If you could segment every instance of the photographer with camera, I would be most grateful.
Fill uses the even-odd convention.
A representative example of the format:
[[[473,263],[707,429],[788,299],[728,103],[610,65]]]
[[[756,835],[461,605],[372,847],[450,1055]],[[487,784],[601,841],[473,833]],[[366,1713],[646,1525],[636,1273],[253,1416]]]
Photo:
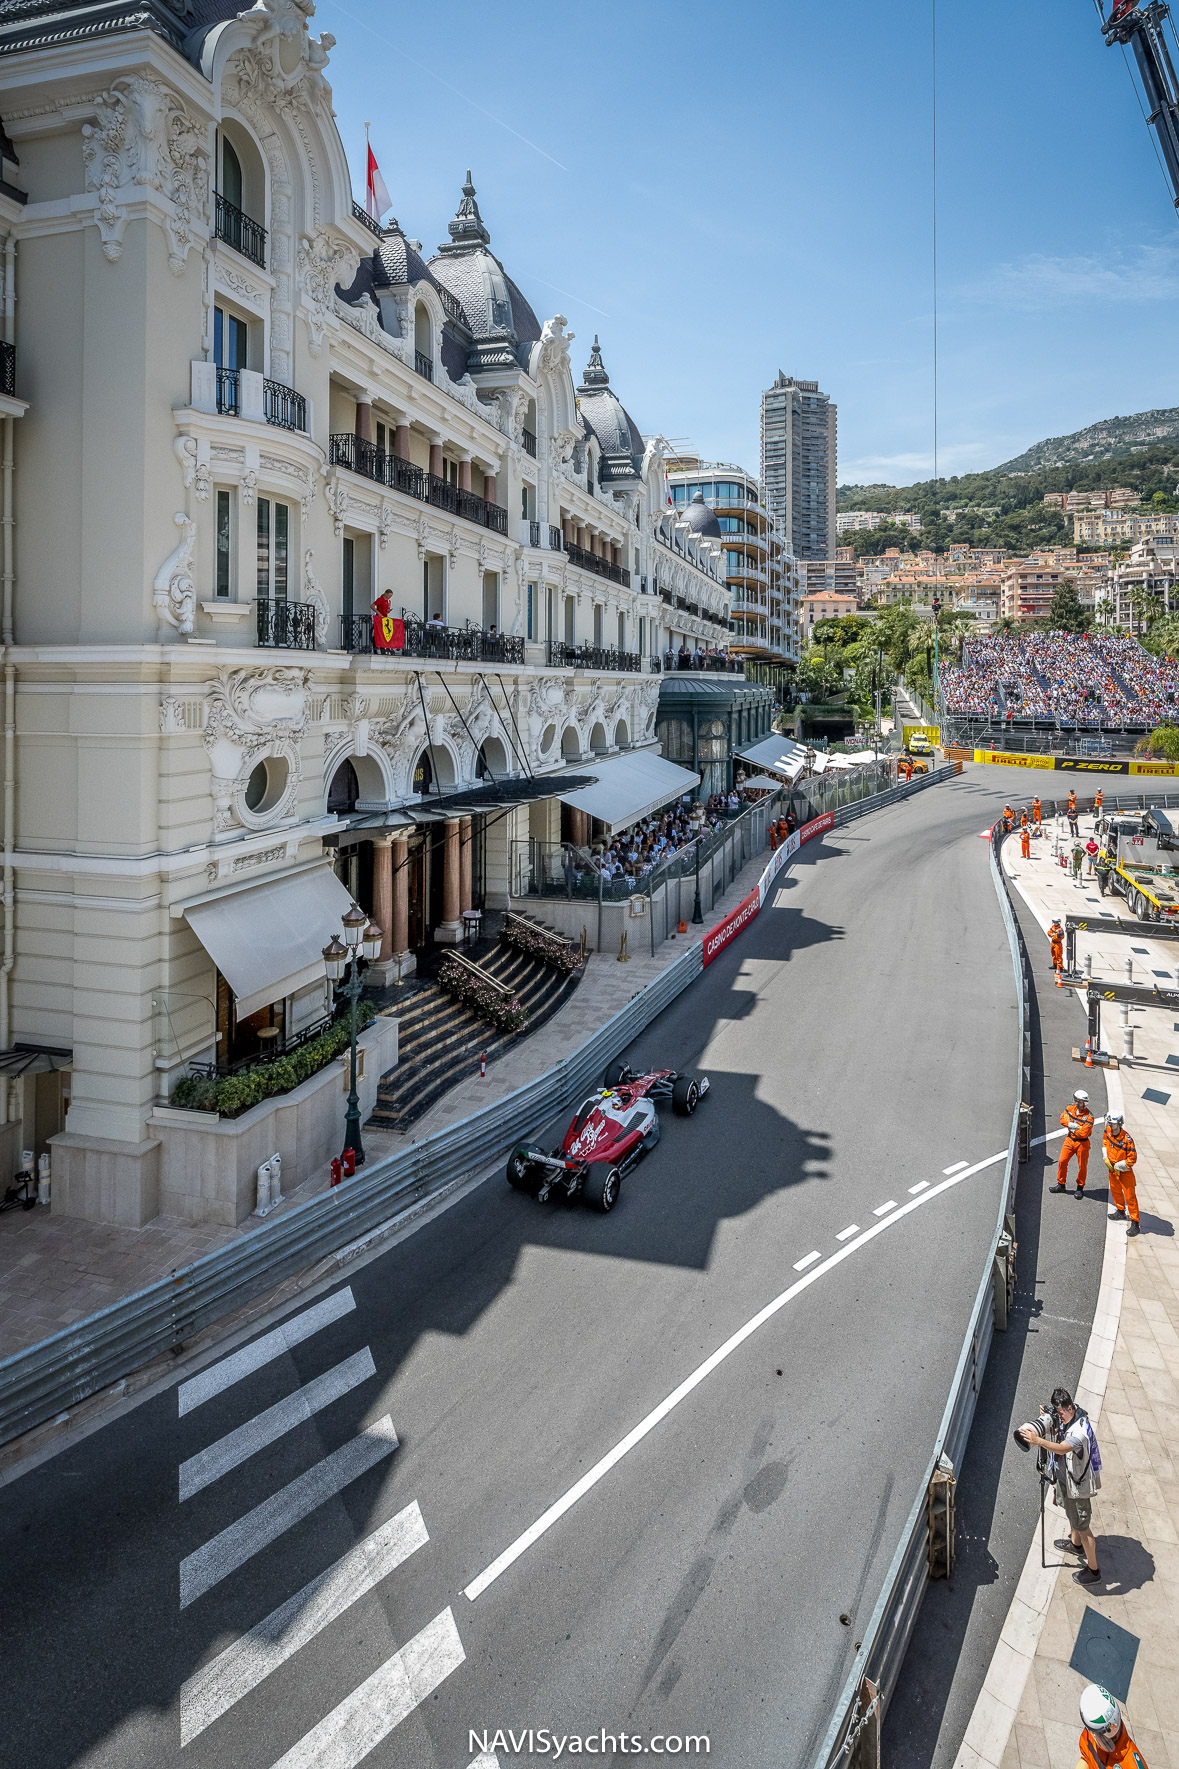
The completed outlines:
[[[1095,1540],[1091,1527],[1092,1496],[1100,1487],[1100,1457],[1088,1418],[1065,1388],[1054,1389],[1050,1406],[1041,1411],[1036,1425],[1026,1424],[1018,1428],[1014,1437],[1026,1448],[1034,1447],[1047,1456],[1047,1480],[1054,1486],[1058,1502],[1063,1506],[1070,1526],[1070,1536],[1059,1538],[1053,1543],[1060,1552],[1083,1556],[1086,1563],[1076,1576],[1079,1582],[1097,1583],[1100,1579]]]

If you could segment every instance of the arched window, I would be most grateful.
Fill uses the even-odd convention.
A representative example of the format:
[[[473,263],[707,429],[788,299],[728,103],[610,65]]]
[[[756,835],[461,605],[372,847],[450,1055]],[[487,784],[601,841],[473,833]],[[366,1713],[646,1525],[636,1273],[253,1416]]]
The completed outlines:
[[[357,773],[351,762],[346,760],[337,769],[330,784],[326,808],[329,814],[347,814],[354,811],[360,795],[360,788]]]
[[[414,309],[414,332],[415,366],[419,374],[428,379],[433,380],[433,329],[428,309],[419,302]]]
[[[226,200],[240,210],[243,209],[243,178],[240,160],[236,151],[230,142],[222,138],[221,191]]]
[[[420,756],[413,772],[412,790],[419,795],[424,796],[431,791],[433,773],[429,751],[425,749]]]

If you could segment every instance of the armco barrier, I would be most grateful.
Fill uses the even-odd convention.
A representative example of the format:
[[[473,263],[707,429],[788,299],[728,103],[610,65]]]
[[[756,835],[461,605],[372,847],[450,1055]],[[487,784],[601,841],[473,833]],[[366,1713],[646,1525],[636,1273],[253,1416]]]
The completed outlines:
[[[257,1233],[250,1233],[111,1306],[0,1362],[0,1445],[75,1406],[156,1357],[179,1349],[203,1328],[288,1277],[367,1234],[401,1212],[482,1169],[583,1094],[608,1063],[702,971],[701,946],[693,945],[574,1052],[545,1074],[464,1119],[459,1137],[452,1126],[364,1170],[353,1180],[299,1206]],[[835,825],[897,801],[953,770],[946,769],[833,813]]]
[[[1000,824],[992,830],[991,858],[992,875],[1008,937],[1017,989],[1019,1020],[1015,1103],[998,1218],[934,1448],[878,1600],[814,1764],[814,1769],[834,1769],[847,1763],[865,1715],[861,1694],[866,1679],[877,1691],[883,1709],[894,1688],[924,1594],[928,1573],[928,1491],[942,1454],[958,1469],[969,1433],[994,1330],[993,1286],[996,1257],[1006,1215],[1013,1210],[1017,1170],[1017,1144],[1020,1110],[1030,1073],[1030,1032],[1026,958],[998,858],[1002,836]]]

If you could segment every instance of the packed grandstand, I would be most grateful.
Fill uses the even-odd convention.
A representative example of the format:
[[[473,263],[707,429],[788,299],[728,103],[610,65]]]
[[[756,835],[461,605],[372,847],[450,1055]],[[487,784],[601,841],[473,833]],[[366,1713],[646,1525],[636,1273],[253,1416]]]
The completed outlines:
[[[938,671],[946,713],[1007,723],[1034,721],[1064,727],[1150,729],[1162,722],[1179,722],[1179,664],[1154,657],[1127,635],[1078,635],[1056,632],[1018,636],[997,634],[967,641],[961,665],[945,665]]]

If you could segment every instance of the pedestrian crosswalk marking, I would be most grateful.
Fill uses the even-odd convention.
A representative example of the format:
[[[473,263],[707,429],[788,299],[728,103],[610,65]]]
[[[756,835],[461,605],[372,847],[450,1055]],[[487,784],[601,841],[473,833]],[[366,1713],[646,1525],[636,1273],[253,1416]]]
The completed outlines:
[[[179,1496],[181,1503],[338,1399],[376,1373],[370,1349],[366,1347],[179,1465]]]
[[[415,1500],[190,1677],[181,1690],[181,1742],[184,1746],[259,1684],[429,1540],[419,1507]]]
[[[179,1414],[183,1416],[356,1308],[350,1286],[334,1294],[180,1385],[178,1392]]]
[[[377,1463],[398,1449],[398,1439],[390,1417],[386,1415],[260,1504],[180,1562],[180,1606],[182,1610]]]
[[[355,1769],[372,1750],[464,1661],[465,1653],[449,1606],[440,1615],[366,1679],[275,1763],[272,1769]]]

